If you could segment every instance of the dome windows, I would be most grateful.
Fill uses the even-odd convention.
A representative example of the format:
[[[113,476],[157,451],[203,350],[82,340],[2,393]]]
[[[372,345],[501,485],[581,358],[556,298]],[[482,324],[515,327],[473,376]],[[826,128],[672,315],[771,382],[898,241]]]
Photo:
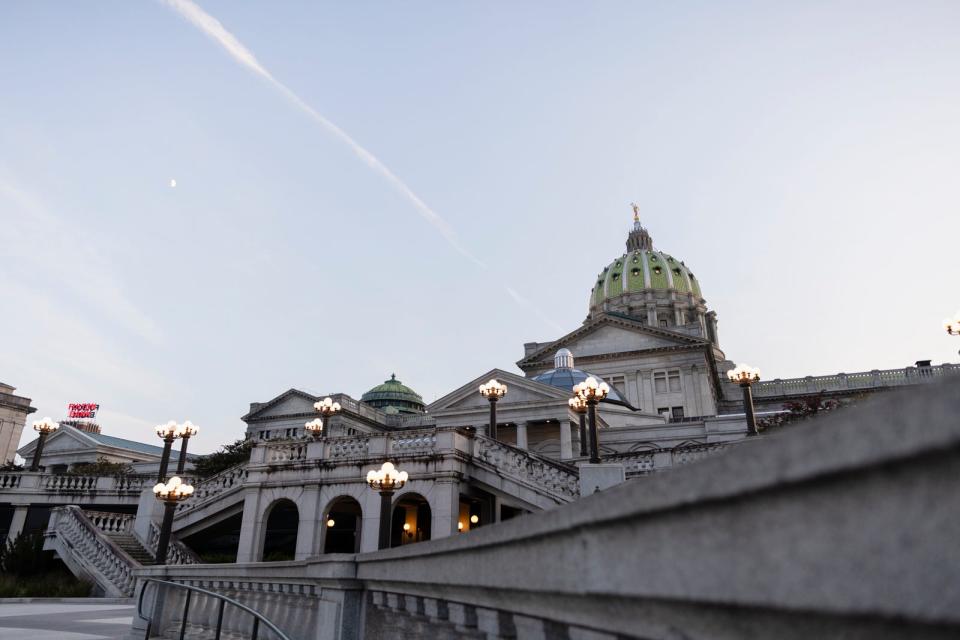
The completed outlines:
[[[631,272],[633,276],[638,276],[641,274],[641,270],[638,268],[633,268]]]

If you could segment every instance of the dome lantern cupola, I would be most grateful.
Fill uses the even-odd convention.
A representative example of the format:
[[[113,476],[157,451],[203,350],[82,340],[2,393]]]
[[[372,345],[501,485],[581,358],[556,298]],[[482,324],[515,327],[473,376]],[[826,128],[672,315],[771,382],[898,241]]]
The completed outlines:
[[[391,374],[391,378],[376,386],[362,395],[361,401],[369,405],[383,410],[389,413],[412,414],[424,413],[425,405],[421,396],[413,390],[397,380],[395,374]]]
[[[640,223],[638,206],[633,203],[633,224],[626,241],[626,252],[605,267],[597,277],[591,292],[588,319],[600,313],[613,313],[628,316],[645,324],[707,338],[716,345],[716,317],[707,307],[701,292],[699,281],[685,262],[654,248],[650,234]]]

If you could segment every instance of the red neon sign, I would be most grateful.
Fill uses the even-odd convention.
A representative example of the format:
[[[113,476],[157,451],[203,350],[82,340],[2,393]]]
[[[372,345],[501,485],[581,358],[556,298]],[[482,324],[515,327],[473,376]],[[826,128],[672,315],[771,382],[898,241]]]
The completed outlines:
[[[68,406],[68,418],[85,418],[92,419],[96,417],[96,413],[99,409],[99,404],[93,403],[70,403]]]

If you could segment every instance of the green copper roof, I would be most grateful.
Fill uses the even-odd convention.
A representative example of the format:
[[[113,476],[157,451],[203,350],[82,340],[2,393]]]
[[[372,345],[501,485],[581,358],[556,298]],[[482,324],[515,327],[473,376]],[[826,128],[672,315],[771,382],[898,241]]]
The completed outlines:
[[[598,276],[591,293],[591,306],[595,306],[607,299],[614,298],[625,293],[639,292],[649,289],[673,290],[684,293],[692,292],[696,297],[701,298],[699,283],[686,265],[668,254],[653,250],[639,250],[623,255],[605,268]]]
[[[425,407],[422,397],[417,393],[397,380],[395,374],[391,374],[391,378],[371,389],[362,395],[361,401],[372,406],[386,410],[392,408],[401,413],[422,413]]]

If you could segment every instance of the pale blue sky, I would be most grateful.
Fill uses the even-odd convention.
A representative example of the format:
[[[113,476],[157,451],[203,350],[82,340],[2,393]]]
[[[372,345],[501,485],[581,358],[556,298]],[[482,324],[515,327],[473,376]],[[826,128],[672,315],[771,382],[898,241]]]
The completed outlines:
[[[920,358],[956,362],[960,341],[943,333],[939,321],[960,309],[960,37],[960,4],[953,2],[763,3],[525,2],[201,2],[247,48],[274,78],[376,155],[455,231],[463,249],[490,267],[484,270],[455,249],[401,193],[277,89],[164,3],[124,2],[3,2],[0,19],[0,378],[34,400],[40,415],[62,418],[68,402],[99,401],[106,433],[150,441],[153,423],[188,418],[201,425],[199,452],[240,436],[248,402],[267,400],[290,387],[358,395],[394,372],[430,401],[495,366],[512,370],[525,341],[554,339],[584,320],[592,280],[622,249],[635,200],[657,246],[691,265],[719,319],[721,343],[728,356],[777,377],[905,366]]]

